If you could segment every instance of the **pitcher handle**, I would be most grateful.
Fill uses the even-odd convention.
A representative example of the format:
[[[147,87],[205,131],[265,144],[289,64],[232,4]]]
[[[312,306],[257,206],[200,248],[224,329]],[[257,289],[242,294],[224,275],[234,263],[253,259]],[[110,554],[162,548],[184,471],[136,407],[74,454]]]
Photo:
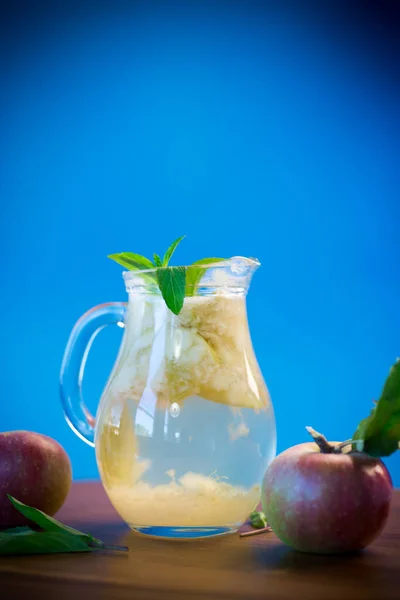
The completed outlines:
[[[77,322],[72,330],[64,353],[60,375],[60,394],[66,420],[74,432],[84,441],[94,447],[94,431],[95,419],[85,405],[82,395],[82,382],[86,363],[89,351],[94,340],[101,329],[112,324],[123,326],[125,319],[126,304],[119,302],[111,302],[96,306],[85,313]]]

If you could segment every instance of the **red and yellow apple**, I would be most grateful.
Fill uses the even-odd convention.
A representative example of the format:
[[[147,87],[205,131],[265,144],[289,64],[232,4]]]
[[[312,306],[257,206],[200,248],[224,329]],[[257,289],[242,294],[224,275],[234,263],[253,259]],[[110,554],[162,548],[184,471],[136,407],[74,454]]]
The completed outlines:
[[[316,443],[311,442],[297,445],[280,454],[270,465],[264,478],[262,492],[262,508],[267,517],[268,523],[281,541],[294,548],[303,552],[332,554],[360,550],[372,542],[382,530],[388,516],[392,492],[392,482],[389,472],[381,460],[362,452],[353,451],[348,453],[322,452]]]
[[[55,514],[63,504],[70,489],[72,476],[71,465],[67,454],[60,444],[50,437],[29,431],[13,431],[0,433],[0,529],[9,528],[28,524],[26,518],[15,509],[6,495],[11,495],[22,502],[45,512],[50,515]]]

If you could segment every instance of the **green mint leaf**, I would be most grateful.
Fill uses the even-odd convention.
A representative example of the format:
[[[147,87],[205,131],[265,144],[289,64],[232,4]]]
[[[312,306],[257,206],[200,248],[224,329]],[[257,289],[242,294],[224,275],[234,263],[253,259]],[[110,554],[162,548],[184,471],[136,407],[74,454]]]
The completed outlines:
[[[150,260],[145,257],[141,255],[129,252],[120,253],[108,255],[108,257],[129,270],[137,270],[135,269],[143,270],[154,269],[154,265]]]
[[[198,261],[194,262],[191,266],[187,267],[186,280],[186,287],[185,296],[193,296],[200,281],[205,271],[206,270],[200,266],[203,265],[210,265],[224,261],[225,259],[212,257],[214,258],[205,258]]]
[[[183,306],[185,295],[186,271],[185,267],[163,267],[157,269],[157,279],[160,290],[166,304],[173,313],[177,315],[179,314]]]
[[[174,252],[179,243],[186,237],[185,235],[178,238],[170,245],[165,254],[162,261],[162,267],[167,267]]]
[[[158,267],[162,267],[162,263],[161,259],[158,254],[154,253],[153,256],[154,260],[154,264]]]
[[[31,530],[24,533],[15,534],[11,534],[0,532],[0,555],[29,554],[43,554],[73,552],[89,552],[95,550],[86,541],[72,535],[58,532],[38,532]]]
[[[260,511],[253,511],[250,516],[250,523],[252,527],[258,529],[262,529],[266,527],[267,525],[267,520],[265,515],[264,512]]]
[[[80,531],[65,525],[41,511],[35,508],[29,506],[21,502],[7,493],[7,496],[13,505],[24,517],[33,522],[46,532],[55,532],[72,535],[80,538],[91,544],[102,546],[102,542],[89,534],[82,533]]]
[[[397,450],[400,444],[400,362],[398,359],[391,369],[385,384],[380,398],[373,408],[369,416],[365,419],[361,421],[352,439],[357,440],[363,440],[363,451],[375,457],[388,456]]]

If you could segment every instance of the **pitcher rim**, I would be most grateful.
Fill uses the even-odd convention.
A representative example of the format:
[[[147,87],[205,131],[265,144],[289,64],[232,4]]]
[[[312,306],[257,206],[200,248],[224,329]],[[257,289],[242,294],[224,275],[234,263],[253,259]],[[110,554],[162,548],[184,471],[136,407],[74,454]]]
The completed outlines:
[[[217,269],[221,269],[225,268],[231,264],[235,261],[247,263],[246,268],[252,267],[255,270],[261,266],[261,262],[257,258],[251,257],[251,258],[239,256],[235,256],[228,259],[221,261],[217,261],[213,263],[201,264],[177,265],[171,265],[171,268],[186,268],[193,267],[206,270],[210,268]],[[126,270],[122,273],[124,280],[128,279],[131,277],[141,274],[155,273],[157,271],[157,267],[150,269],[142,269]]]

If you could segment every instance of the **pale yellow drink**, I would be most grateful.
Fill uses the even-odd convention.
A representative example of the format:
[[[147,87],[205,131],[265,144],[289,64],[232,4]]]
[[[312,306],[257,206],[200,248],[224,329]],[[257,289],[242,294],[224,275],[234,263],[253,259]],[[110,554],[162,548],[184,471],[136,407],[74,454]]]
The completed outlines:
[[[129,302],[125,336],[119,357],[100,405],[96,438],[97,458],[103,482],[111,500],[121,515],[132,527],[142,531],[148,526],[170,528],[185,527],[235,530],[259,501],[261,476],[275,453],[275,428],[271,402],[256,360],[248,330],[245,297],[224,294],[186,298],[181,313],[176,317],[166,307],[162,298],[156,294],[132,294]]]

